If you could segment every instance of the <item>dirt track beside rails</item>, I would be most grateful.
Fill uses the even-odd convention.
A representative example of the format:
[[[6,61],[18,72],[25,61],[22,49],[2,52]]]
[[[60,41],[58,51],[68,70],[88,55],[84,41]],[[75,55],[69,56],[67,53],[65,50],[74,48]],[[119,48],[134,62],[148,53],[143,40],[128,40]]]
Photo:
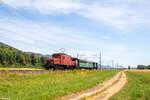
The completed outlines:
[[[116,93],[121,90],[124,85],[126,84],[127,80],[126,76],[124,72],[119,72],[119,73],[109,80],[99,84],[99,85],[96,86],[87,90],[82,91],[74,94],[62,97],[57,99],[58,100],[107,100]]]

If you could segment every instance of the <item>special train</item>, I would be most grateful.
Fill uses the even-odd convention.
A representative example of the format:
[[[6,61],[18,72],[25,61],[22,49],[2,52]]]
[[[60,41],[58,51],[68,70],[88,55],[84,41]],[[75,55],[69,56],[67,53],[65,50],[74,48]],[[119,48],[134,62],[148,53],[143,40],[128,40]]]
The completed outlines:
[[[51,69],[55,70],[56,69],[98,69],[98,63],[96,62],[89,61],[85,60],[83,60],[76,58],[72,58],[71,56],[64,53],[56,53],[52,55],[52,58],[50,58],[46,59],[46,62],[44,66],[47,70]]]

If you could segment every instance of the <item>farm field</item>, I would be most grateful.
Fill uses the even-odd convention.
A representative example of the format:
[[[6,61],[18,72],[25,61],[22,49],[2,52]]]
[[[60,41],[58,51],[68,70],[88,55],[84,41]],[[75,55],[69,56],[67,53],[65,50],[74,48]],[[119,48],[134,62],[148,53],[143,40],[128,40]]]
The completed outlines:
[[[65,72],[59,71],[52,73],[47,74],[27,75],[0,75],[0,98],[15,100],[51,100],[57,98],[57,97],[69,94],[75,92],[85,89],[89,88],[114,76],[118,71],[119,70],[114,70],[96,71],[78,70],[73,70],[75,71],[71,71]]]
[[[140,71],[136,72],[126,72],[126,74],[128,78],[128,82],[122,90],[111,98],[110,100],[150,100],[150,73],[147,72],[149,71],[143,72],[145,71]]]

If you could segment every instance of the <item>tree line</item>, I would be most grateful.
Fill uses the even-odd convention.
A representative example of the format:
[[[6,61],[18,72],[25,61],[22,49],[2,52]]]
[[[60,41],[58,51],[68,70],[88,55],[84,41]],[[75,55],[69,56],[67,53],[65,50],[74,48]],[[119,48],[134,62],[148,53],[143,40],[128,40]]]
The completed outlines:
[[[13,66],[17,67],[20,66],[18,67],[25,66],[42,66],[42,65],[45,61],[47,57],[43,56],[38,56],[33,53],[29,53],[23,52],[14,48],[10,47],[1,46],[0,49],[0,66],[8,67]]]
[[[147,65],[139,65],[138,64],[137,69],[150,69],[150,65],[145,66]]]

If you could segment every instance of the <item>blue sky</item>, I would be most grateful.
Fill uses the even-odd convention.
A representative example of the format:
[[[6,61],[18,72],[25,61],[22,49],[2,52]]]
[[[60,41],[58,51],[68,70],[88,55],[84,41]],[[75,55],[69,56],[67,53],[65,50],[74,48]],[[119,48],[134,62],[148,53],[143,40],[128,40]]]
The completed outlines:
[[[24,51],[28,51],[37,52],[45,54],[53,54],[51,53],[56,52],[61,48],[65,48],[67,53],[75,57],[78,52],[81,59],[94,60],[98,61],[98,56],[100,49],[102,52],[103,64],[107,65],[108,63],[110,66],[112,59],[116,63],[126,66],[130,65],[135,66],[139,64],[143,64],[147,65],[150,64],[149,58],[150,44],[149,46],[150,40],[150,27],[150,1],[148,0],[0,0],[0,42],[4,42],[17,48]]]

